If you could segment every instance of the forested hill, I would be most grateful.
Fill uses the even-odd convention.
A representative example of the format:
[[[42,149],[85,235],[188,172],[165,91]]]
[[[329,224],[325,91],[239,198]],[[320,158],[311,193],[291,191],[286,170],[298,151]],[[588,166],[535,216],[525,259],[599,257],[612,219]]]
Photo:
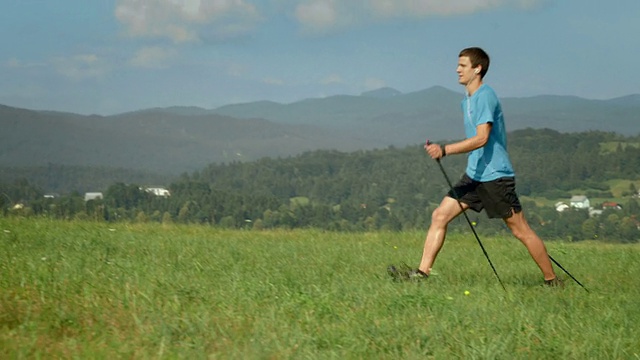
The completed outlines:
[[[194,181],[205,183],[212,188],[248,194],[270,194],[284,200],[299,195],[329,203],[338,203],[346,199],[362,202],[373,196],[379,202],[402,193],[406,195],[406,200],[421,194],[430,199],[443,191],[442,177],[436,164],[425,155],[421,145],[405,147],[389,147],[384,149],[343,152],[332,150],[317,150],[290,157],[276,158],[267,157],[254,161],[212,164],[178,178],[155,173],[119,168],[50,165],[39,167],[3,168],[0,174],[0,183],[10,183],[19,179],[25,179],[45,192],[67,193],[72,192],[103,191],[116,182],[168,186],[171,182]],[[538,195],[588,186],[602,189],[604,185],[594,185],[610,179],[640,179],[640,136],[628,137],[613,133],[599,132],[564,133],[546,129],[524,129],[509,133],[509,148],[518,178],[519,191],[525,195]],[[464,168],[466,156],[453,156],[445,157],[442,162],[453,176],[459,176]]]
[[[421,146],[346,152],[319,150],[281,159],[265,158],[256,161],[213,164],[191,174],[185,173],[169,184],[143,184],[115,182],[105,188],[92,190],[104,192],[104,200],[84,201],[83,194],[73,193],[51,198],[43,196],[47,184],[37,184],[24,180],[0,183],[0,209],[5,214],[21,214],[25,216],[52,216],[62,218],[89,218],[108,221],[151,221],[213,224],[228,227],[314,227],[336,230],[412,229],[427,227],[430,212],[449,189],[437,164],[427,156]],[[563,134],[553,130],[524,129],[510,133],[509,145],[517,175],[519,193],[542,202],[541,206],[528,200],[526,206],[533,225],[546,237],[585,239],[596,238],[609,241],[637,241],[640,235],[640,206],[636,197],[640,186],[640,136],[626,137],[613,133],[589,132]],[[572,195],[588,195],[595,209],[601,209],[603,216],[591,218],[587,211],[567,211],[561,215],[550,205],[558,201],[568,202]],[[466,157],[453,155],[443,158],[442,164],[454,182],[463,173]],[[144,191],[144,185],[166,185],[172,194],[167,197],[154,196]],[[474,215],[475,222],[482,221],[481,232],[501,232],[500,222],[485,222],[480,215]],[[70,178],[52,172],[41,178],[49,182],[64,182]],[[613,201],[623,206],[620,210],[604,209],[603,204]],[[73,169],[74,184],[83,179],[81,169]],[[17,203],[25,207],[14,210]]]
[[[419,199],[429,202],[437,198],[447,189],[436,163],[426,156],[421,146],[346,153],[331,151],[316,151],[285,159],[264,159],[248,163],[213,164],[189,177],[188,180],[209,184],[212,189],[250,194],[270,194],[284,200],[301,195],[324,203],[334,204],[346,201],[379,204],[385,203],[390,198],[407,203]],[[518,179],[518,190],[523,195],[543,196],[577,188],[608,190],[604,182],[611,179],[627,179],[640,181],[640,136],[624,137],[613,133],[595,132],[571,133],[566,134],[551,130],[524,129],[509,133],[509,148]],[[443,158],[442,163],[452,177],[456,179],[463,173],[467,157],[454,155]]]

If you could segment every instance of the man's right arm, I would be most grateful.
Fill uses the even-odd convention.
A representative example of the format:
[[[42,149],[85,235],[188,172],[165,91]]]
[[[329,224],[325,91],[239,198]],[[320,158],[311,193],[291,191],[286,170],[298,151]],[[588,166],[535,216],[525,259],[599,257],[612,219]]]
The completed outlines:
[[[481,124],[476,127],[476,135],[461,141],[454,143],[445,145],[429,143],[425,145],[426,152],[434,159],[439,159],[447,155],[467,153],[484,146],[488,141],[492,126],[492,123],[488,122],[488,123]]]

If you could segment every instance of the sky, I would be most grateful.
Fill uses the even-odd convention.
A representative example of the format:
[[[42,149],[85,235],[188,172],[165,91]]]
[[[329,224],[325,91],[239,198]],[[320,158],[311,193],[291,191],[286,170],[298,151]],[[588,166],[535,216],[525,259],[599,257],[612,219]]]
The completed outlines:
[[[265,100],[286,103],[341,94],[353,95],[387,86],[408,93],[439,85],[463,93],[455,72],[460,49],[479,45],[491,55],[491,65],[485,80],[502,97],[526,97],[540,95],[569,95],[592,99],[607,99],[640,93],[640,0],[196,0],[1,0],[0,5],[0,104],[29,109],[107,115],[155,107],[194,106],[211,109],[224,105]]]

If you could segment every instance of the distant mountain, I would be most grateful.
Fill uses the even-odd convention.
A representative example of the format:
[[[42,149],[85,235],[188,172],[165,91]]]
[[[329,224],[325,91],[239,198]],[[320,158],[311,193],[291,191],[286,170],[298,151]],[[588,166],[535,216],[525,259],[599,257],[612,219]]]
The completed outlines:
[[[240,118],[264,118],[278,123],[297,124],[313,124],[321,127],[337,129],[374,142],[381,145],[401,145],[417,142],[427,136],[433,139],[456,139],[464,136],[461,118],[461,103],[464,94],[438,86],[423,90],[389,97],[361,96],[335,96],[324,98],[308,99],[288,104],[260,102],[225,106],[213,110],[218,114]],[[575,132],[593,130],[611,131],[626,135],[640,134],[640,94],[609,100],[591,100],[569,96],[552,96],[548,95],[525,98],[502,98],[502,103],[509,131],[526,128],[549,128],[565,132]],[[382,88],[380,94],[390,93],[394,91]]]
[[[528,98],[506,98],[502,102],[510,130],[520,129],[525,127],[540,128],[549,128],[564,132],[579,132],[593,130],[608,131],[632,136],[640,134],[640,102],[633,103],[638,97],[619,98],[608,100],[591,100],[570,96],[537,96]]]
[[[604,101],[606,102],[613,105],[620,106],[625,106],[636,107],[640,106],[640,94],[635,94],[633,95],[629,95],[608,100]]]
[[[391,88],[383,88],[357,96],[342,95],[304,100],[288,104],[265,101],[228,105],[213,109],[181,106],[149,109],[111,116],[86,115],[21,109],[0,105],[0,167],[37,166],[52,164],[128,168],[159,173],[175,173],[198,170],[211,163],[254,160],[263,157],[285,157],[316,149],[331,149],[347,151],[424,143],[426,138],[436,141],[464,138],[461,109],[462,94],[442,87],[433,87],[423,90],[404,94]],[[563,132],[580,132],[594,130],[613,132],[628,136],[640,135],[640,94],[607,100],[592,100],[568,96],[540,96],[524,98],[503,98],[502,103],[509,131],[528,128],[548,128]]]
[[[192,116],[207,115],[212,113],[212,111],[203,108],[192,106],[171,106],[173,107],[157,108],[145,109],[131,112],[127,114],[155,113],[168,113],[176,115],[187,116]]]
[[[164,110],[143,111],[105,117],[43,112],[0,106],[0,165],[9,167],[26,166],[30,167],[52,164],[61,164],[75,166],[94,166],[127,168],[165,173],[175,173],[198,170],[211,163],[251,160],[266,156],[281,157],[321,148],[332,148],[349,151],[367,147],[367,143],[356,141],[337,132],[305,125],[294,125],[278,124],[262,119],[236,119],[215,114],[187,116]]]
[[[359,139],[366,139],[377,146],[400,145],[419,142],[425,134],[432,134],[431,138],[450,138],[463,136],[460,118],[459,102],[461,98],[460,94],[441,87],[433,87],[422,91],[384,98],[365,96],[339,95],[323,98],[307,99],[289,104],[281,104],[269,102],[258,102],[223,106],[213,110],[217,114],[239,118],[263,118],[277,123],[296,124],[307,124],[325,128],[337,129]],[[444,126],[456,121],[459,126],[455,127]],[[416,137],[417,132],[422,135]]]
[[[379,89],[378,89],[361,93],[361,96],[365,97],[382,98],[390,98],[395,96],[402,95],[403,94],[399,91],[395,89],[388,87],[384,87]]]

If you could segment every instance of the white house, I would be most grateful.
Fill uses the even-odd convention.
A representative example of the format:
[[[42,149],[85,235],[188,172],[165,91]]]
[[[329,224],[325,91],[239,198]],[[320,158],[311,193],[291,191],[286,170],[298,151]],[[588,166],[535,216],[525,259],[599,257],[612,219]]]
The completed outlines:
[[[602,215],[603,211],[604,210],[598,209],[589,209],[589,216],[591,217],[598,216]]]
[[[575,195],[571,197],[570,202],[570,206],[574,208],[581,209],[589,209],[590,207],[590,203],[588,199],[585,195]]]
[[[562,212],[570,208],[570,206],[563,202],[557,202],[555,205],[555,207],[556,211],[561,212]]]
[[[85,201],[94,200],[103,199],[103,195],[102,192],[86,192],[84,198]]]
[[[144,189],[146,190],[145,191],[157,196],[168,197],[171,195],[169,190],[165,188],[161,187],[148,187]]]

